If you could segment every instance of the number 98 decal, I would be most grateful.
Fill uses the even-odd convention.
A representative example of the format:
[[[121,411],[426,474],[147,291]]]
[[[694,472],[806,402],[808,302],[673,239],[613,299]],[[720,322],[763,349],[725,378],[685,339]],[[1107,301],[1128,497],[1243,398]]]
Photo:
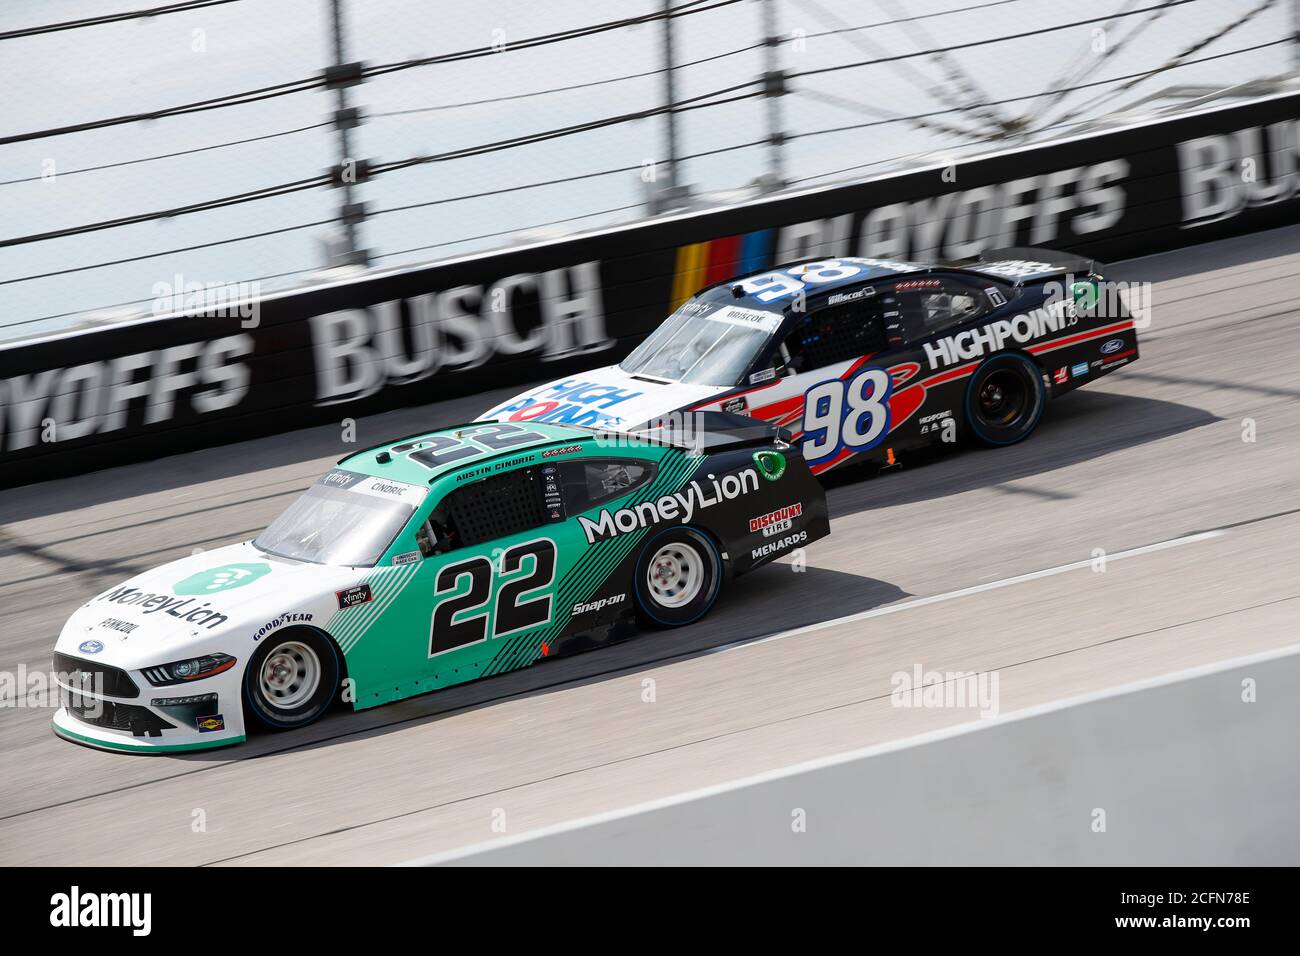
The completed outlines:
[[[805,459],[811,464],[827,459],[846,449],[856,453],[875,447],[887,436],[890,424],[890,411],[888,402],[892,389],[892,378],[883,368],[864,368],[850,379],[834,379],[815,384],[805,394],[802,449]]]

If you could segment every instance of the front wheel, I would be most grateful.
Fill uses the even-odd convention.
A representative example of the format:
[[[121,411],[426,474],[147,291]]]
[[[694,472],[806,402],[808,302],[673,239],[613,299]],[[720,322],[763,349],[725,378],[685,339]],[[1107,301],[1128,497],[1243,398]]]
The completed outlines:
[[[1046,402],[1046,391],[1040,370],[1030,358],[1017,353],[1004,353],[988,359],[974,373],[968,386],[966,396],[967,421],[973,436],[980,443],[992,446],[1010,445],[1025,439],[1033,432],[1042,416]]]
[[[655,624],[672,627],[691,623],[703,617],[716,603],[722,584],[722,561],[716,545],[704,534],[691,528],[679,527],[665,530],[651,539],[643,546],[635,571],[634,588],[638,606],[643,616]]]
[[[329,708],[339,687],[340,667],[337,649],[329,639],[314,631],[299,630],[279,633],[258,648],[249,661],[244,676],[244,697],[247,711],[257,722],[270,729],[283,730],[302,727],[315,721]]]

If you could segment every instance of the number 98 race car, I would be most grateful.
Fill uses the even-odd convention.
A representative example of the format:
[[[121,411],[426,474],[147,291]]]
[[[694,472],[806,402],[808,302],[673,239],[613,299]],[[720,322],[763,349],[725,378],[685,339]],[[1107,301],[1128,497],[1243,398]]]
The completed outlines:
[[[928,264],[853,257],[806,261],[708,286],[689,299],[621,363],[534,388],[486,412],[484,419],[520,422],[564,422],[611,430],[637,430],[696,411],[718,410],[755,417],[790,429],[815,475],[850,462],[892,465],[907,452],[966,436],[984,445],[1009,445],[1030,436],[1049,401],[1138,359],[1135,325],[1114,283],[1104,283],[1099,263],[1051,250],[1032,248],[994,251],[979,259]]]
[[[800,455],[773,426],[729,415],[714,415],[703,433],[632,437],[555,424],[469,424],[400,440],[345,457],[255,539],[169,563],[100,593],[71,615],[54,649],[63,705],[52,720],[57,735],[104,749],[144,752],[186,751],[243,741],[247,722],[276,730],[311,724],[339,697],[358,710],[532,664],[537,660],[627,636],[634,617],[665,628],[692,623],[713,608],[725,578],[752,570],[829,533],[825,496]]]

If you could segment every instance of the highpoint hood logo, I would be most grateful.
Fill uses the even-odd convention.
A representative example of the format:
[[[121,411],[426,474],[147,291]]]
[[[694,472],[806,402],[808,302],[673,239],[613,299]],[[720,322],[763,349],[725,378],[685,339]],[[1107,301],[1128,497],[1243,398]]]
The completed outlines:
[[[246,563],[225,565],[194,574],[177,583],[172,589],[177,595],[186,596],[204,595],[239,587],[252,583],[271,571],[270,566],[264,563]]]

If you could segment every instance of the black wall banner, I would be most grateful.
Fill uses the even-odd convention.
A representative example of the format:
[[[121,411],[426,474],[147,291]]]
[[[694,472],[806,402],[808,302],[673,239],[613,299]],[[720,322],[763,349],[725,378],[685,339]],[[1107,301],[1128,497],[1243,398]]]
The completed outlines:
[[[466,394],[483,389],[570,375],[618,360],[688,295],[710,282],[807,256],[853,255],[886,258],[963,257],[994,247],[1035,245],[1076,252],[1106,262],[1300,221],[1300,95],[1292,94],[1066,141],[708,212],[659,220],[566,240],[367,276],[262,298],[250,319],[242,308],[154,318],[98,330],[63,334],[0,347],[0,486],[9,486]]]

